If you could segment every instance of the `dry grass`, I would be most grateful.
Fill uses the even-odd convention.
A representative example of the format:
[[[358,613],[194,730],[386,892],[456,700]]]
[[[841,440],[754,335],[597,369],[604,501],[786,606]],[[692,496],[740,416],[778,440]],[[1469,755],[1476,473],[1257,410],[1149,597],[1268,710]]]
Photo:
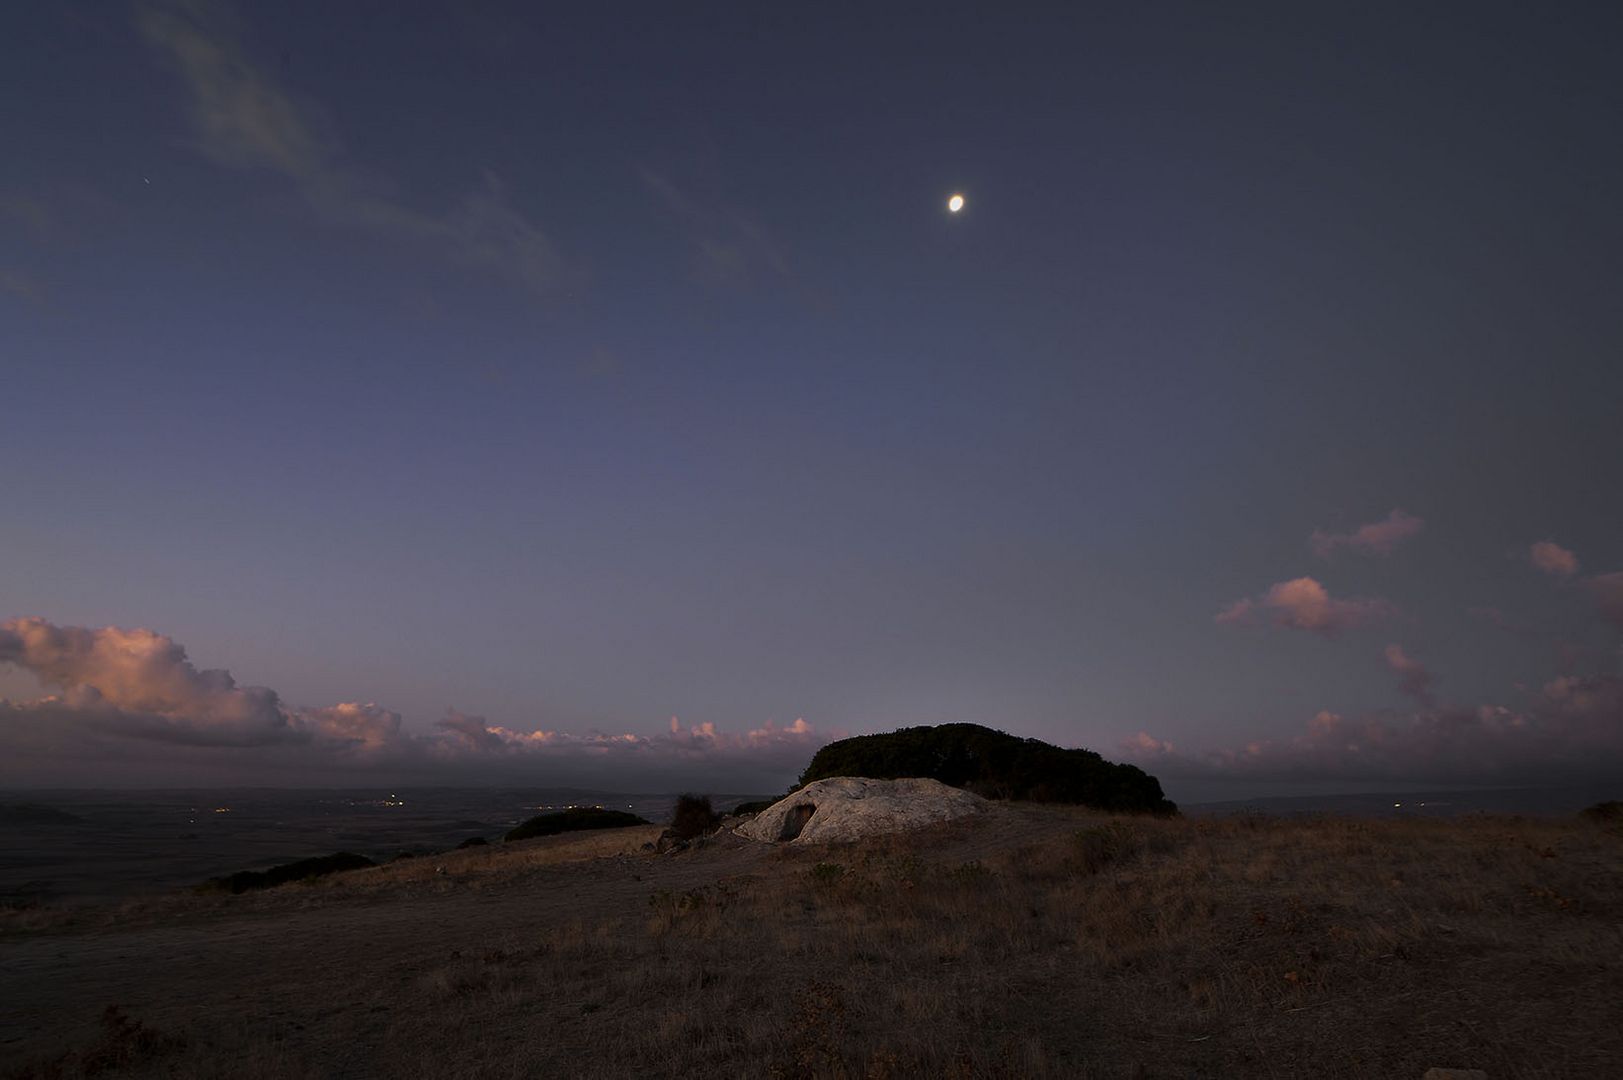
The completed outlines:
[[[1623,827],[1581,821],[1120,820],[1055,808],[1024,807],[907,836],[838,847],[765,849],[733,839],[678,856],[625,856],[646,838],[597,833],[566,854],[484,853],[398,864],[305,889],[299,918],[318,928],[353,910],[388,911],[409,901],[469,923],[441,940],[356,961],[342,1002],[278,998],[269,983],[238,1010],[180,1021],[180,1007],[153,1004],[150,1023],[176,1041],[130,1070],[158,1075],[229,1075],[234,1052],[263,1075],[575,1076],[960,1077],[1416,1077],[1432,1066],[1486,1069],[1491,1078],[1622,1076]],[[202,921],[228,931],[232,915],[213,909]],[[49,1058],[73,1076],[83,1059]],[[568,863],[589,851],[620,857]],[[263,1009],[282,1019],[249,1022]]]

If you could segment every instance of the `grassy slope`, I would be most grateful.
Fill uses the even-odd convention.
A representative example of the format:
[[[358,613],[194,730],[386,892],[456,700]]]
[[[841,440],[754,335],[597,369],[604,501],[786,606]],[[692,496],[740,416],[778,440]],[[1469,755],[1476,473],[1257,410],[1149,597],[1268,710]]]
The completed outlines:
[[[29,1003],[0,1029],[6,1051],[76,1069],[99,1052],[160,1075],[702,1076],[1419,1076],[1428,1066],[1483,1067],[1493,1078],[1623,1076],[1623,1034],[1614,1012],[1623,984],[1623,828],[1590,824],[1483,819],[1457,822],[1114,819],[1063,807],[1001,807],[996,813],[921,833],[830,849],[769,848],[731,839],[673,857],[639,854],[646,829],[547,839],[510,850],[459,852],[240,898],[174,898],[62,923],[46,913],[18,917],[0,947],[0,998]],[[115,1000],[149,1037],[97,1017]]]

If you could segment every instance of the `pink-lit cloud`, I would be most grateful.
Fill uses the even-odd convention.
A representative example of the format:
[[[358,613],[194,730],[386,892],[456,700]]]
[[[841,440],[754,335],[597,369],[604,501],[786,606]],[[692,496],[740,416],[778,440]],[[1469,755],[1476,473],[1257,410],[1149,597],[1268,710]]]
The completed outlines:
[[[1534,543],[1529,548],[1529,558],[1533,566],[1546,573],[1563,578],[1574,576],[1579,570],[1579,562],[1575,554],[1552,541],[1547,540]]]
[[[1593,599],[1600,614],[1617,628],[1623,631],[1623,570],[1580,577],[1575,583]],[[1572,579],[1579,573],[1580,564],[1576,554],[1551,541],[1541,541],[1530,545],[1529,556],[1532,565],[1545,572],[1561,579]]]
[[[1590,576],[1584,582],[1584,587],[1594,598],[1602,615],[1618,629],[1623,631],[1623,571]]]
[[[1387,646],[1384,652],[1386,663],[1391,670],[1398,675],[1401,690],[1421,704],[1428,707],[1435,703],[1430,688],[1434,676],[1425,666],[1407,655],[1400,645],[1394,643]]]
[[[1152,760],[1169,757],[1175,752],[1175,744],[1150,735],[1146,732],[1142,731],[1119,742],[1119,748],[1125,755],[1134,760]]]
[[[1375,621],[1393,614],[1395,609],[1385,600],[1369,598],[1333,598],[1322,584],[1312,577],[1302,577],[1275,584],[1259,597],[1240,599],[1219,612],[1214,621],[1222,624],[1244,624],[1266,614],[1276,625],[1317,633],[1332,639],[1345,630]]]
[[[1316,529],[1310,539],[1311,548],[1318,557],[1328,559],[1339,549],[1345,548],[1366,554],[1389,556],[1398,545],[1418,534],[1424,528],[1424,519],[1394,508],[1385,519],[1363,525],[1350,533],[1333,533]]]
[[[53,693],[26,702],[0,699],[0,754],[10,747],[69,760],[79,755],[117,756],[118,749],[166,744],[225,751],[257,751],[284,764],[303,762],[321,767],[476,768],[482,763],[590,762],[648,772],[695,765],[774,770],[792,775],[830,737],[801,718],[782,728],[771,722],[742,732],[724,732],[711,721],[686,727],[673,718],[668,730],[651,734],[518,730],[450,709],[427,734],[405,732],[400,714],[371,703],[348,702],[324,707],[289,706],[270,688],[239,686],[228,671],[196,669],[179,642],[149,629],[61,627],[38,617],[0,621],[0,662],[28,671]]]
[[[1124,757],[1154,772],[1173,777],[1484,783],[1527,783],[1623,776],[1623,679],[1614,676],[1562,677],[1547,682],[1527,708],[1492,704],[1473,707],[1431,707],[1412,713],[1380,712],[1354,718],[1322,709],[1296,735],[1281,739],[1256,739],[1235,747],[1192,753],[1179,752],[1167,743],[1143,733],[1119,745]]]

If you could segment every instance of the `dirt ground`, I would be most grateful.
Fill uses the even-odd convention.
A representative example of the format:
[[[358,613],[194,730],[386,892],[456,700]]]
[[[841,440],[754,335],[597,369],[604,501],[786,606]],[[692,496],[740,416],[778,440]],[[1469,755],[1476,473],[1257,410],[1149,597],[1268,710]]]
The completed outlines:
[[[580,834],[416,860],[239,897],[178,895],[79,912],[14,912],[0,934],[0,1075],[307,1076],[1048,1076],[1416,1076],[1430,1066],[1487,1068],[1490,1076],[1623,1076],[1617,1002],[1623,1000],[1623,837],[1583,824],[1115,820],[1073,809],[1001,806],[985,816],[883,841],[799,850],[722,836],[698,849],[662,856],[642,850],[657,829]]]

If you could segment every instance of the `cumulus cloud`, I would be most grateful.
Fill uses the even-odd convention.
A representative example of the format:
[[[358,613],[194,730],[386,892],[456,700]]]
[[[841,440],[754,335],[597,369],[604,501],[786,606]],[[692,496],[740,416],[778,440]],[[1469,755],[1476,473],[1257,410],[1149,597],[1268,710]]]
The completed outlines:
[[[1348,548],[1362,553],[1385,556],[1391,554],[1399,544],[1418,534],[1424,527],[1424,519],[1406,513],[1400,509],[1393,509],[1384,520],[1363,525],[1350,533],[1333,533],[1316,529],[1310,539],[1311,548],[1318,557],[1328,559],[1339,549]]]
[[[1368,598],[1333,598],[1321,583],[1311,577],[1302,577],[1275,584],[1258,597],[1240,599],[1219,612],[1214,621],[1222,624],[1241,624],[1251,622],[1260,615],[1267,615],[1276,625],[1318,633],[1329,638],[1337,637],[1342,631],[1381,619],[1393,613],[1393,606],[1385,600]]]
[[[460,203],[441,214],[419,210],[388,194],[391,185],[348,165],[338,135],[313,104],[298,101],[249,60],[216,12],[197,4],[147,9],[138,20],[144,39],[176,67],[189,89],[191,118],[200,151],[227,167],[271,173],[288,181],[311,210],[332,223],[419,241],[458,261],[491,268],[536,293],[551,294],[570,282],[573,271],[544,231],[510,202],[502,181],[488,172]]]
[[[0,751],[15,749],[68,762],[87,755],[116,756],[119,747],[185,746],[218,753],[255,751],[284,765],[431,770],[479,768],[493,764],[600,763],[597,780],[612,779],[620,767],[639,775],[697,767],[782,773],[797,769],[829,738],[802,718],[782,728],[771,722],[743,732],[724,732],[711,722],[685,727],[673,718],[669,730],[649,735],[517,730],[451,709],[427,734],[406,733],[399,713],[371,703],[349,702],[323,707],[290,706],[273,689],[240,686],[227,670],[196,668],[179,642],[150,629],[61,627],[38,617],[0,621],[0,662],[24,669],[54,693],[29,701],[0,700]]]
[[[1518,709],[1500,705],[1429,707],[1412,714],[1384,712],[1351,718],[1325,709],[1315,714],[1297,735],[1282,739],[1258,739],[1238,747],[1191,754],[1176,752],[1171,745],[1144,734],[1121,745],[1126,757],[1166,776],[1280,780],[1405,781],[1423,783],[1538,783],[1623,777],[1623,679],[1610,676],[1562,677],[1545,684],[1530,707]]]
[[[1434,676],[1424,665],[1408,656],[1399,644],[1388,644],[1384,653],[1387,666],[1398,675],[1401,690],[1424,706],[1430,707],[1435,703],[1430,688]]]
[[[1608,573],[1594,574],[1578,579],[1577,585],[1593,599],[1600,614],[1617,628],[1623,631],[1623,570]],[[1573,578],[1579,573],[1580,564],[1576,554],[1547,539],[1533,544],[1529,547],[1529,558],[1532,565],[1544,572],[1564,580]]]
[[[1532,544],[1529,550],[1529,557],[1532,564],[1545,573],[1564,578],[1573,576],[1579,569],[1579,563],[1575,554],[1552,541],[1545,540]]]
[[[1140,732],[1121,741],[1118,745],[1120,750],[1128,757],[1134,760],[1152,760],[1171,756],[1175,751],[1174,743],[1156,738],[1141,730]]]

